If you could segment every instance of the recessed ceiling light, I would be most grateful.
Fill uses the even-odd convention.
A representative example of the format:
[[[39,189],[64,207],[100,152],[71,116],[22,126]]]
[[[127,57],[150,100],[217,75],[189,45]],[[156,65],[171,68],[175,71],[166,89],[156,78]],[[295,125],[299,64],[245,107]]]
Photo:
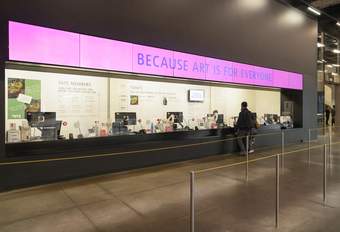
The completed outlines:
[[[313,13],[317,15],[321,15],[321,12],[316,9],[312,7],[308,7],[307,9]]]
[[[337,22],[336,25],[339,26],[340,26],[340,22]]]
[[[333,49],[332,52],[338,54],[340,53],[340,50],[338,49]]]
[[[340,64],[334,64],[331,66],[336,67],[340,67]]]
[[[333,66],[329,64],[330,65],[326,65],[327,67],[332,68]]]

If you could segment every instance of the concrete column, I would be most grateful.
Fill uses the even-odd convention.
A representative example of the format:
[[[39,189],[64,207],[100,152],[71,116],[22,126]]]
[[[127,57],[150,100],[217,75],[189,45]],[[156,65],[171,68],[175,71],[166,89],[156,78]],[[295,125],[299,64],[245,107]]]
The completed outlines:
[[[5,157],[5,61],[8,60],[8,23],[5,19],[0,19],[0,33],[1,37],[0,44],[0,159],[6,158]]]

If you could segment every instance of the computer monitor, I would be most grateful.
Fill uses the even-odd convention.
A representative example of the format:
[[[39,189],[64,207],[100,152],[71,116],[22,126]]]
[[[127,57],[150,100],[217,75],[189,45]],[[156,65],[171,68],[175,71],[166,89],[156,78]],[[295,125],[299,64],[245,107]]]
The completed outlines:
[[[219,124],[223,124],[224,122],[224,115],[222,114],[218,114],[218,117],[216,123]]]
[[[166,116],[167,120],[171,115],[174,115],[174,123],[183,123],[183,112],[167,112]]]
[[[28,122],[28,124],[32,127],[43,127],[52,126],[56,126],[56,112],[27,112],[26,114],[26,118]]]
[[[188,101],[191,102],[203,102],[204,100],[204,90],[195,90],[191,89],[193,90],[188,90]]]
[[[56,124],[57,136],[60,136],[61,130],[62,122],[63,121],[60,120],[56,121]]]
[[[26,114],[26,118],[30,126],[36,128],[41,131],[41,139],[46,140],[53,140],[57,139],[60,134],[61,126],[62,121],[57,121],[56,118],[56,112],[27,112]]]
[[[279,116],[276,114],[264,114],[265,120],[266,118],[267,123],[272,124],[277,123],[279,120]]]
[[[119,134],[128,132],[128,128],[125,126],[124,126],[123,122],[119,122],[121,121],[117,122],[113,122],[112,125],[112,134]]]
[[[137,120],[136,117],[136,112],[116,112],[115,115],[115,122],[119,122],[126,126],[127,125],[136,125]]]

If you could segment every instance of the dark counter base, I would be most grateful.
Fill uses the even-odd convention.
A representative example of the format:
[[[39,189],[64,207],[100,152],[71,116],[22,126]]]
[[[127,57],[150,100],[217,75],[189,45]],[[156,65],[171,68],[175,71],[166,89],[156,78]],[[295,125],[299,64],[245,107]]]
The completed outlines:
[[[0,191],[21,187],[30,186],[64,180],[132,169],[173,162],[199,158],[207,156],[230,153],[238,150],[235,140],[232,140],[170,149],[101,157],[72,160],[68,160],[28,164],[22,164],[6,166],[0,166],[0,176],[4,177],[0,183]],[[67,157],[108,153],[113,153],[176,146],[221,140],[222,139],[234,137],[232,128],[224,128],[226,129],[212,130],[187,131],[159,134],[109,137],[103,138],[93,138],[77,140],[70,140],[50,141],[33,143],[7,144],[6,149],[8,157],[5,161],[28,160]],[[257,147],[276,145],[280,144],[280,130],[260,130],[258,134],[271,133],[279,133],[276,135],[258,137],[256,140]],[[297,142],[303,139],[303,134],[301,129],[289,130],[295,135],[289,139],[293,142]]]
[[[82,155],[117,152],[131,150],[149,149],[151,147],[157,147],[172,146],[176,144],[200,143],[202,141],[221,138],[232,137],[234,133],[234,128],[224,128],[222,129],[201,130],[195,131],[177,131],[168,133],[125,135],[102,137],[87,138],[70,140],[61,140],[36,142],[18,143],[6,144],[6,153],[7,157],[42,156],[69,156],[82,154]]]

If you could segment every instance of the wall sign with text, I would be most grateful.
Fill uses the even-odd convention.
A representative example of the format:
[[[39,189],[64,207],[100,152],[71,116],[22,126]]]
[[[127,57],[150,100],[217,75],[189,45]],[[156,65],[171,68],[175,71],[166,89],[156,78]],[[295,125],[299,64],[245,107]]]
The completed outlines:
[[[9,21],[9,56],[10,60],[88,68],[137,73],[189,79],[213,81],[239,84],[301,90],[303,89],[303,75],[298,73],[291,72],[217,59],[169,50],[135,44],[74,33]]]

